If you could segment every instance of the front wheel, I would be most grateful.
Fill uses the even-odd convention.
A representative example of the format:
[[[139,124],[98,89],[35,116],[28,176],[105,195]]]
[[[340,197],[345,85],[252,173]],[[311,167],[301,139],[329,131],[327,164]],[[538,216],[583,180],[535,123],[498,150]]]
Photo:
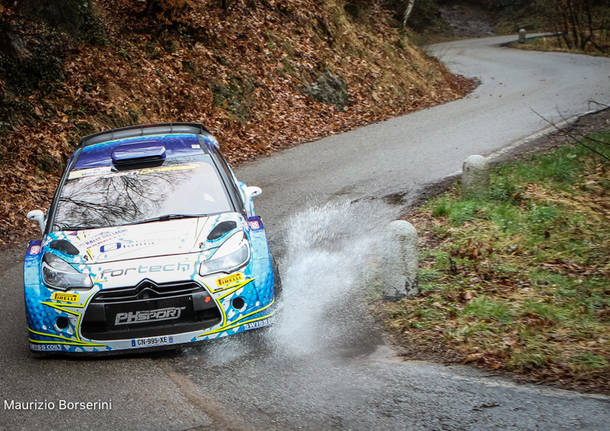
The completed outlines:
[[[282,284],[279,270],[279,266],[277,263],[276,259],[272,256],[272,265],[274,280],[274,297],[276,301],[280,299],[282,291]]]

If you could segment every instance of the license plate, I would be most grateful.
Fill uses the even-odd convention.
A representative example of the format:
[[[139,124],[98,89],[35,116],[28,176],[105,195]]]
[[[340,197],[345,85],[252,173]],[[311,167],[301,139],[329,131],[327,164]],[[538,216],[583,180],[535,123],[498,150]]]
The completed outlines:
[[[166,345],[174,343],[174,337],[169,335],[167,336],[163,336],[151,337],[143,338],[131,339],[131,343],[132,347],[150,347]]]

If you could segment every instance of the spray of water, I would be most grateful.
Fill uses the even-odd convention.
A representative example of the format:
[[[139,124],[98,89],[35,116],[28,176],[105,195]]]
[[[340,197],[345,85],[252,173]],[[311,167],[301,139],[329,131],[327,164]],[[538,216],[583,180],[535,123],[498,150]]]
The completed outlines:
[[[205,349],[192,348],[192,361],[201,361],[200,355],[204,355],[206,363],[212,366],[223,366],[237,360],[242,361],[268,353],[274,356],[303,357],[314,354],[319,360],[321,352],[341,354],[346,351],[351,355],[351,347],[375,343],[371,338],[372,323],[366,303],[370,295],[370,284],[365,283],[370,277],[371,264],[380,256],[384,230],[388,222],[396,218],[398,210],[379,201],[368,200],[355,203],[343,202],[309,206],[306,210],[294,214],[284,223],[282,243],[284,252],[279,261],[283,288],[274,325],[262,331],[249,331],[241,337],[229,337],[206,345]]]
[[[276,322],[268,334],[276,348],[288,354],[299,355],[317,352],[330,346],[345,343],[354,338],[364,323],[367,312],[364,304],[368,295],[366,285],[362,281],[371,261],[377,256],[384,228],[396,215],[397,210],[377,201],[364,201],[356,203],[330,203],[320,206],[314,206],[289,218],[285,227],[285,253],[280,262],[283,290]]]

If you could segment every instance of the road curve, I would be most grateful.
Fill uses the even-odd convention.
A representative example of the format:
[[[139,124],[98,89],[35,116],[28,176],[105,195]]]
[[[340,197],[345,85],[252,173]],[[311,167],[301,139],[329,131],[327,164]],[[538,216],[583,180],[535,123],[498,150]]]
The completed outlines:
[[[480,86],[466,98],[309,143],[245,165],[238,171],[242,178],[263,188],[264,194],[261,198],[267,218],[280,224],[287,215],[308,204],[305,197],[325,202],[339,197],[349,199],[408,192],[405,198],[416,195],[423,185],[434,182],[460,170],[462,161],[471,154],[489,154],[548,126],[545,120],[556,121],[610,104],[610,58],[519,50],[498,46],[515,39],[514,35],[449,42],[430,46],[428,51],[446,64],[452,72],[481,80]]]
[[[479,78],[482,84],[467,98],[314,142],[308,143],[240,167],[237,176],[264,189],[257,206],[276,242],[286,250],[284,273],[286,302],[280,324],[268,333],[250,333],[174,353],[99,360],[39,360],[29,357],[25,340],[21,267],[23,247],[5,252],[0,257],[0,301],[1,318],[0,430],[39,429],[127,429],[131,430],[294,429],[451,429],[606,429],[610,419],[609,398],[515,383],[471,368],[401,360],[383,338],[355,299],[362,296],[356,286],[337,286],[349,278],[336,263],[338,257],[357,262],[364,234],[349,238],[337,227],[352,226],[359,232],[369,230],[368,221],[374,219],[373,198],[389,195],[413,197],[422,186],[460,170],[462,159],[471,154],[489,154],[547,126],[533,111],[553,121],[594,109],[591,100],[610,105],[610,59],[566,54],[519,51],[497,46],[510,38],[492,38],[453,42],[430,47],[430,52],[446,63],[453,72]],[[364,206],[355,213],[342,207],[323,208],[295,218],[305,230],[312,219],[312,238],[329,230],[334,244],[331,251],[314,249],[284,226],[289,217],[315,203],[357,201]],[[59,401],[112,401],[111,411],[7,410],[6,401]],[[328,295],[332,287],[337,287],[339,295]],[[327,278],[330,272],[343,276]]]

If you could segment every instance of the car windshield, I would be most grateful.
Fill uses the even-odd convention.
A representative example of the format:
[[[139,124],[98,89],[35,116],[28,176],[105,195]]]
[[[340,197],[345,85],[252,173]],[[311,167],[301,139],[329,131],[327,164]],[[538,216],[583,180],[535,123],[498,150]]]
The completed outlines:
[[[92,168],[71,171],[60,193],[51,230],[75,230],[113,226],[184,217],[199,216],[231,211],[231,207],[226,190],[209,155],[202,154],[192,157],[183,157],[165,161],[159,166],[119,171],[111,167]]]

